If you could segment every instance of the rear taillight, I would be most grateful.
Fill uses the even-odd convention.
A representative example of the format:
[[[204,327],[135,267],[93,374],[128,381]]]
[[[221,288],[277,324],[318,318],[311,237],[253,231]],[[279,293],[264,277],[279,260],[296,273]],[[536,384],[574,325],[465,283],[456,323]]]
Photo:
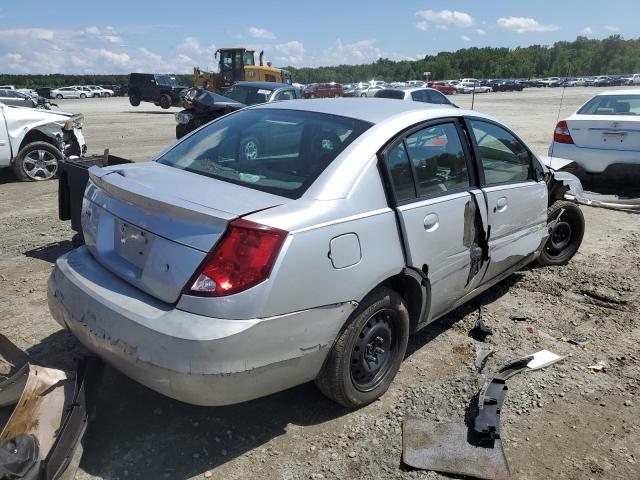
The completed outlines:
[[[267,279],[270,274],[281,247],[289,233],[242,219],[238,219],[230,223],[226,232],[220,241],[209,254],[190,281],[185,290],[185,294],[200,296],[221,296],[234,294],[247,289]]]
[[[555,128],[554,133],[554,141],[558,143],[571,144],[575,144],[571,136],[567,123],[563,119],[563,121],[558,122]]]

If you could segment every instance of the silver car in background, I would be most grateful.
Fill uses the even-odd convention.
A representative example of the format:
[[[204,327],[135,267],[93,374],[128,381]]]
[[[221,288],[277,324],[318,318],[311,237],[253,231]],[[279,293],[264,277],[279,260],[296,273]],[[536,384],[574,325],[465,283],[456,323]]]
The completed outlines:
[[[92,169],[82,208],[83,233],[87,244],[58,258],[47,287],[51,315],[92,351],[135,380],[170,397],[194,404],[221,405],[246,401],[313,380],[328,397],[350,408],[370,403],[386,391],[403,360],[409,336],[535,259],[543,265],[563,265],[578,251],[585,225],[579,207],[562,199],[581,185],[571,174],[549,170],[516,135],[495,119],[477,112],[419,103],[378,99],[327,99],[280,102],[250,107],[222,117],[189,134],[151,162]],[[249,138],[256,147],[256,155],[248,159],[239,154]]]
[[[403,87],[401,88],[387,88],[377,91],[374,96],[376,98],[385,98],[419,102],[456,107],[444,94],[433,88],[409,87]]]

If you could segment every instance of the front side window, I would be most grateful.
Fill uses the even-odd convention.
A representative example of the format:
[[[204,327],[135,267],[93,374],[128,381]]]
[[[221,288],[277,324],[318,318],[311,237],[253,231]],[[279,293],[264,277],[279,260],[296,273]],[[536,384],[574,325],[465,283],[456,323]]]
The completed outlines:
[[[418,196],[426,196],[444,193],[468,188],[470,184],[469,179],[465,154],[456,128],[453,123],[446,123],[425,128],[410,135],[406,138],[407,150],[414,169]]]
[[[477,144],[481,169],[484,171],[484,184],[496,184],[510,182],[521,182],[531,179],[531,157],[529,152],[519,140],[506,130],[494,124],[475,120],[471,120],[470,125]]]
[[[273,109],[241,110],[211,123],[185,139],[158,159],[159,163],[258,190],[290,198],[299,198],[334,159],[359,136],[372,125],[366,122],[344,117],[313,112]]]

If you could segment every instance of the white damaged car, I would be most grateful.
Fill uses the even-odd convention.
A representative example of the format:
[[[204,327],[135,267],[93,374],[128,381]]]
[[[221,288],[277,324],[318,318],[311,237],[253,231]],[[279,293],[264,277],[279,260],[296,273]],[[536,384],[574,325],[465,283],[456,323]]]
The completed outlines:
[[[52,179],[56,174],[58,169],[58,161],[64,158],[84,155],[86,147],[82,131],[83,116],[60,112],[53,112],[40,109],[18,107],[10,106],[0,103],[0,167],[12,167],[17,178],[22,181],[35,181]]]

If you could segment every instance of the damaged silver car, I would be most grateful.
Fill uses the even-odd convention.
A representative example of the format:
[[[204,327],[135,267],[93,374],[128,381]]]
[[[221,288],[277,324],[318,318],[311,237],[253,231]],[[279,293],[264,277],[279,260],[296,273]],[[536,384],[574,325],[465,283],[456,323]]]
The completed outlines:
[[[58,168],[58,161],[68,157],[80,157],[86,152],[86,146],[82,132],[83,116],[31,108],[8,106],[0,103],[0,167],[12,167],[17,178],[22,181],[31,181],[48,180],[56,176]]]
[[[81,219],[86,243],[58,259],[47,288],[51,315],[92,351],[135,380],[170,397],[199,405],[223,405],[246,401],[314,380],[324,394],[348,408],[370,403],[386,392],[404,358],[409,334],[424,327],[533,260],[543,265],[565,265],[579,249],[584,230],[583,214],[575,204],[565,200],[581,183],[567,172],[558,179],[517,136],[497,120],[477,112],[382,99],[335,99],[269,104],[234,112],[199,128],[150,162],[91,169]]]

